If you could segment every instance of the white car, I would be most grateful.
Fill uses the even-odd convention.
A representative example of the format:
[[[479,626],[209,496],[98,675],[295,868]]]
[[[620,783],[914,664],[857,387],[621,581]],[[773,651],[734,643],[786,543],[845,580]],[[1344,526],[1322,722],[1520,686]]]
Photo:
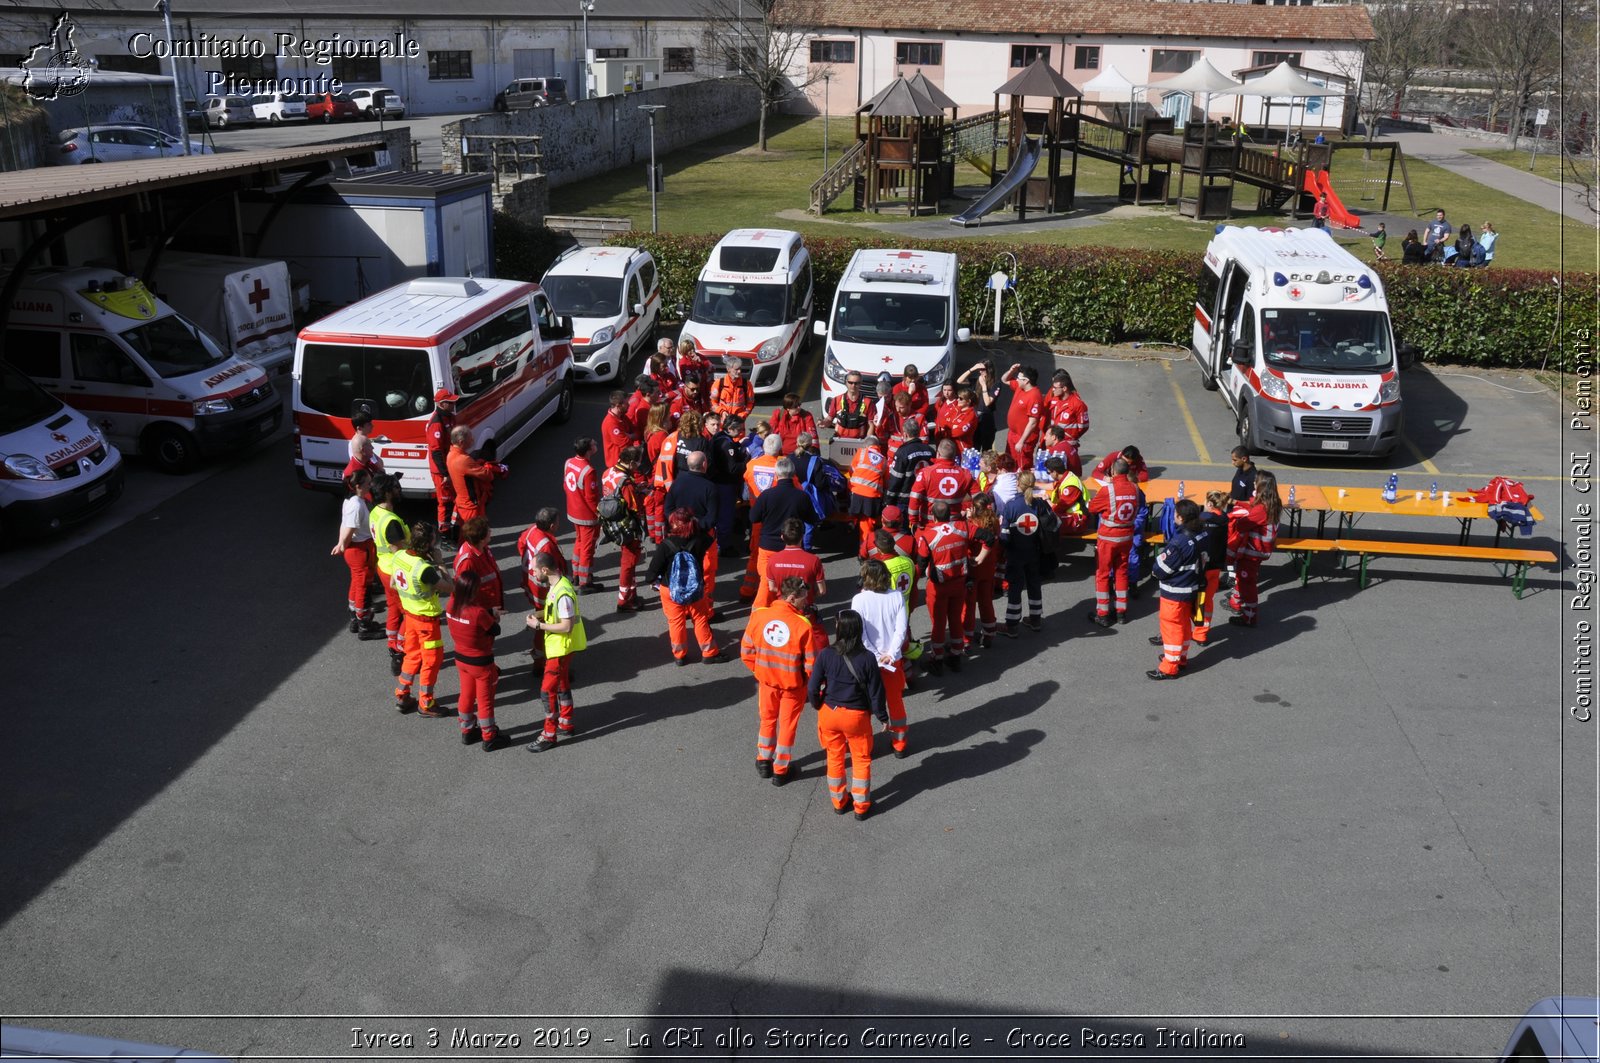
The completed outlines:
[[[377,119],[381,113],[384,117],[393,118],[403,117],[405,113],[405,103],[402,97],[392,89],[385,86],[351,89],[347,95],[356,105],[359,117],[366,119]]]
[[[62,164],[86,164],[184,156],[183,142],[177,137],[152,127],[127,125],[108,125],[64,130],[58,136],[60,154],[58,162]],[[212,149],[201,140],[189,139],[189,155],[213,154]]]
[[[279,124],[285,121],[303,121],[308,119],[305,99],[298,93],[286,92],[266,92],[258,94],[250,100],[255,118],[259,121],[266,121],[272,124]]]
[[[646,357],[653,350],[661,305],[658,271],[652,256],[643,249],[619,247],[575,247],[562,254],[539,281],[559,318],[571,318],[573,331],[572,346],[576,380],[600,382],[616,380],[624,374],[632,356]]]

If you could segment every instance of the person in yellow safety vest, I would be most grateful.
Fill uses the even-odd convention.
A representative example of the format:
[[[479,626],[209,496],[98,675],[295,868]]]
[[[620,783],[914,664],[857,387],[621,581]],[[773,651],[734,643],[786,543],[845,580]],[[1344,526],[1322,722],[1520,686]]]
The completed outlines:
[[[1087,528],[1088,516],[1085,486],[1079,477],[1068,470],[1064,459],[1054,455],[1046,460],[1045,468],[1051,479],[1045,494],[1046,501],[1062,523],[1058,533],[1064,535],[1074,535],[1082,533]]]
[[[572,716],[574,706],[572,694],[570,663],[573,654],[587,647],[586,633],[578,606],[576,588],[561,571],[560,563],[550,554],[541,553],[534,559],[534,579],[546,589],[544,607],[538,616],[530,615],[526,622],[529,628],[543,633],[545,661],[541,690],[547,703],[543,732],[529,748],[532,752],[544,751],[556,746],[558,733],[570,739],[574,732]]]
[[[404,656],[402,636],[403,611],[398,592],[391,582],[394,573],[393,562],[397,552],[404,549],[410,542],[410,531],[405,521],[394,510],[401,497],[399,476],[391,474],[383,474],[374,478],[372,485],[374,504],[369,516],[369,523],[376,549],[376,565],[380,574],[386,597],[386,635],[392,675],[400,675]]]
[[[404,656],[394,695],[397,710],[403,714],[416,710],[422,716],[443,717],[446,713],[439,711],[434,690],[443,659],[442,604],[439,596],[453,591],[453,583],[447,575],[449,569],[435,558],[437,533],[433,525],[420,522],[411,528],[411,544],[391,557],[391,582],[397,591],[404,614]],[[418,688],[415,697],[412,692],[414,681]]]

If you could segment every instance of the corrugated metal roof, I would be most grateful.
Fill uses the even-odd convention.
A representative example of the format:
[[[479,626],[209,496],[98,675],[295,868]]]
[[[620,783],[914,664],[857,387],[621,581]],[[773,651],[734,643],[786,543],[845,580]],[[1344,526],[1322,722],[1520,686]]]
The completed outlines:
[[[0,219],[41,214],[82,204],[119,198],[149,191],[258,172],[294,168],[298,165],[383,149],[385,145],[379,139],[281,149],[231,152],[182,158],[144,160],[94,165],[61,166],[0,173]]]

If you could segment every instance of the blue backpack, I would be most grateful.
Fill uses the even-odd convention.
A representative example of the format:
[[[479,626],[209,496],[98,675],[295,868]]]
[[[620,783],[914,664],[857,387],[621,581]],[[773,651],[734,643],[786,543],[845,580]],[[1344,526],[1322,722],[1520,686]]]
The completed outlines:
[[[848,487],[838,466],[814,455],[809,458],[809,465],[801,478],[804,489],[819,517],[825,520],[838,511],[838,492]]]
[[[669,566],[668,581],[668,595],[675,604],[689,605],[701,598],[704,593],[704,586],[701,565],[689,550],[679,550],[673,557]]]

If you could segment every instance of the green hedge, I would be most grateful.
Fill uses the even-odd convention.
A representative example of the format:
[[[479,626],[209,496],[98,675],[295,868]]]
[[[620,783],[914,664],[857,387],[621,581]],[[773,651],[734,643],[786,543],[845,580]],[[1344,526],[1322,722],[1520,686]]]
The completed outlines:
[[[1107,344],[1134,340],[1188,345],[1199,258],[1191,253],[1114,248],[1017,245],[965,240],[896,242],[897,247],[954,252],[960,260],[962,319],[980,333],[991,331],[993,296],[985,283],[998,267],[1015,276],[1018,300],[1006,299],[1006,331],[1017,332],[1016,308],[1021,306],[1021,331],[1034,338]],[[1398,338],[1417,347],[1423,361],[1514,368],[1575,368],[1574,337],[1596,335],[1597,275],[1567,273],[1557,285],[1546,271],[1385,265],[1381,268]],[[692,302],[695,280],[718,236],[710,234],[655,234],[635,232],[616,237],[610,243],[648,248],[659,263],[665,308]],[[889,244],[881,234],[873,237],[809,237],[818,307],[829,307],[838,281],[854,250]],[[1557,343],[1557,306],[1564,292],[1564,342]]]

